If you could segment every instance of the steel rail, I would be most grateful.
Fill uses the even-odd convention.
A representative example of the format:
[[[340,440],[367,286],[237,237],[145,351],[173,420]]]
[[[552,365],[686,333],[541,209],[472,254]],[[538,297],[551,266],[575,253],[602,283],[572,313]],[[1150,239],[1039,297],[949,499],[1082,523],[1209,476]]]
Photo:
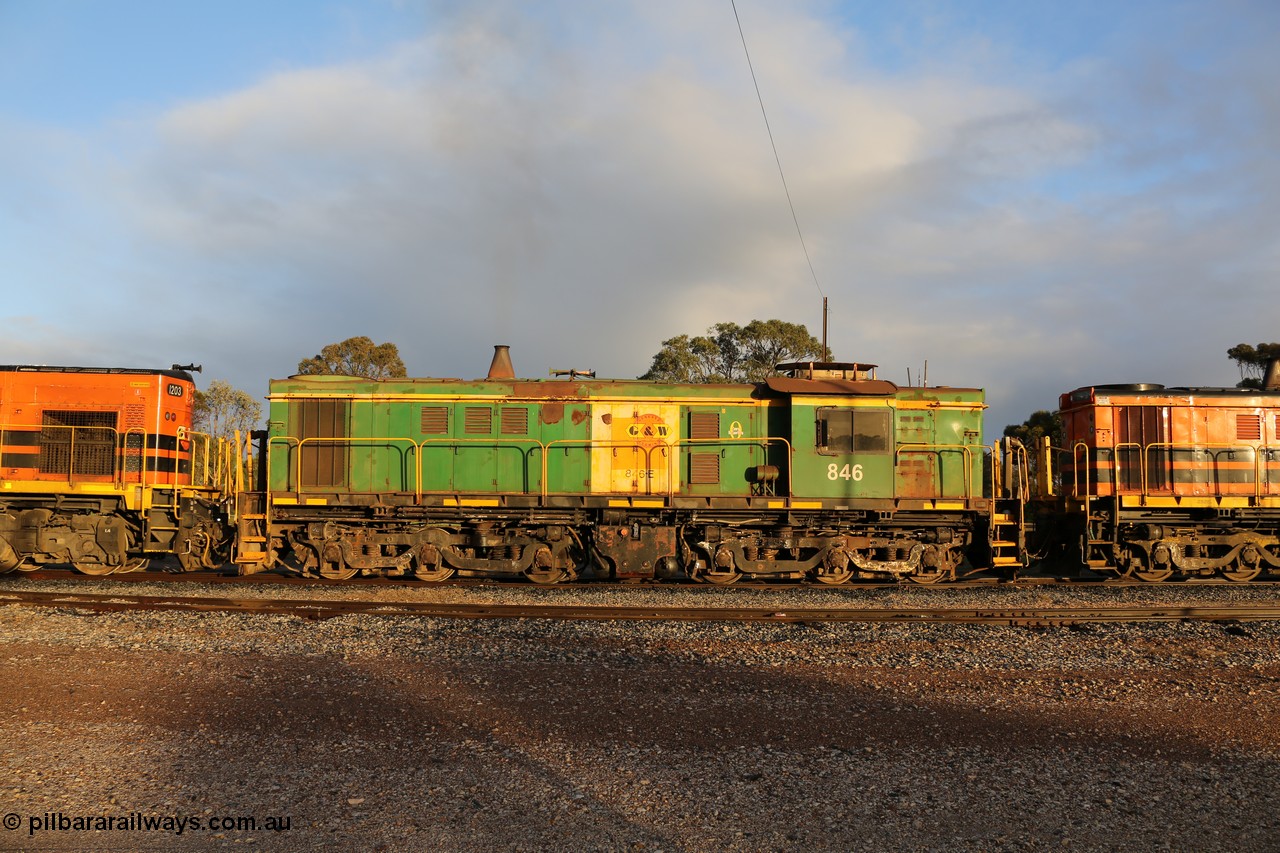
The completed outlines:
[[[1084,623],[1208,621],[1257,621],[1280,620],[1280,605],[994,608],[751,608],[477,604],[284,599],[224,598],[19,591],[0,591],[0,605],[81,609],[100,612],[144,610],[292,615],[317,620],[349,615],[467,619],[537,619],[619,621],[701,621],[797,623],[824,622],[891,623],[966,623],[1032,626],[1060,626]]]
[[[388,587],[423,589],[490,586],[503,589],[548,590],[585,589],[667,589],[698,590],[813,591],[892,590],[925,595],[932,591],[987,589],[1023,589],[1036,587],[1091,588],[1129,588],[1168,592],[1209,587],[1229,587],[1247,589],[1279,586],[1280,581],[1270,577],[1249,582],[1232,581],[1221,578],[1201,578],[1155,583],[1119,577],[1028,576],[1010,579],[992,576],[925,585],[888,579],[879,581],[855,581],[832,586],[806,581],[744,580],[727,587],[702,584],[678,578],[656,579],[605,579],[564,582],[542,588],[522,578],[489,578],[455,577],[442,581],[425,581],[411,577],[374,577],[358,576],[343,580],[309,577],[272,571],[243,575],[217,570],[172,572],[155,570],[99,575],[85,575],[70,569],[38,568],[0,576],[0,580],[53,581],[88,584],[111,583],[139,584],[146,583],[172,584],[295,585],[326,589],[342,587]]]

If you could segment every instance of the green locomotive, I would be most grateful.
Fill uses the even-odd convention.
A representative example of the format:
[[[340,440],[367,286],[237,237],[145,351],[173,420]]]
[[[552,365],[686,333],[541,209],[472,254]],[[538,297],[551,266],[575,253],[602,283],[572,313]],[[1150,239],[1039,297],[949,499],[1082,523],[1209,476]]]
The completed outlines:
[[[814,363],[782,365],[783,374],[757,384],[694,385],[586,378],[516,380],[505,347],[498,347],[486,379],[365,379],[341,376],[298,376],[270,382],[268,430],[260,445],[259,488],[240,496],[237,561],[245,573],[285,565],[305,574],[341,579],[360,573],[439,580],[455,575],[514,577],[550,584],[582,575],[623,579],[687,576],[708,583],[730,583],[743,576],[840,584],[853,578],[904,578],[926,583],[955,577],[973,544],[993,542],[992,564],[1011,564],[1019,558],[1000,552],[999,527],[1016,524],[984,496],[983,391],[969,388],[902,388],[874,377],[874,364]]]

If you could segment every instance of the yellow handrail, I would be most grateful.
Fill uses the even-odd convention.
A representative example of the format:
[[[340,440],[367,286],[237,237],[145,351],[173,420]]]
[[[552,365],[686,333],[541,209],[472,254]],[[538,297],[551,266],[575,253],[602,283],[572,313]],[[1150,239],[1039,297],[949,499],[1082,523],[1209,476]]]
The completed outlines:
[[[1253,475],[1254,497],[1261,497],[1264,493],[1263,484],[1265,479],[1269,491],[1271,486],[1269,474],[1269,457],[1276,449],[1263,445],[1220,443],[1204,443],[1154,442],[1146,444],[1126,442],[1103,448],[1095,448],[1079,440],[1072,446],[1073,485],[1075,497],[1081,497],[1080,478],[1084,472],[1087,496],[1093,492],[1087,488],[1089,474],[1095,470],[1095,464],[1091,459],[1091,454],[1106,451],[1111,453],[1110,467],[1112,474],[1111,489],[1118,493],[1120,489],[1121,464],[1119,451],[1127,449],[1138,451],[1139,479],[1139,495],[1145,497],[1153,494],[1150,479],[1152,454],[1161,451],[1169,452],[1168,462],[1170,469],[1170,489],[1176,491],[1177,484],[1173,479],[1173,453],[1177,451],[1192,453],[1218,451],[1253,454]],[[1216,475],[1213,480],[1214,496],[1224,496]],[[1211,470],[1217,473],[1219,464],[1215,458]],[[1080,464],[1081,451],[1084,451],[1084,465]],[[1062,447],[1053,449],[1066,453]]]
[[[651,454],[654,449],[667,449],[673,446],[665,443],[660,443],[652,447],[647,448],[636,442],[624,440],[600,440],[588,438],[579,439],[557,439],[543,445],[543,451],[541,477],[541,497],[544,501],[550,494],[547,484],[549,473],[548,467],[549,451],[554,447],[565,447],[580,446],[588,450],[596,448],[629,448],[636,451],[644,451],[646,471],[652,469]],[[651,484],[647,482],[645,494],[651,494]]]
[[[298,489],[286,489],[286,491],[301,491],[302,483],[301,471],[302,463],[302,448],[308,444],[320,445],[325,444],[353,446],[360,444],[388,444],[392,445],[403,444],[416,451],[419,444],[412,439],[404,437],[313,437],[298,439],[291,436],[273,436],[268,441],[268,455],[272,444],[279,443],[290,444],[298,448],[297,458],[295,462],[296,470],[290,472],[297,475],[292,481]],[[419,463],[414,467],[415,481],[420,476]],[[415,494],[420,494],[420,483],[415,482]]]
[[[69,434],[66,442],[67,454],[67,467],[66,476],[68,485],[75,485],[76,475],[111,478],[112,484],[118,488],[122,487],[122,467],[120,463],[124,446],[120,440],[121,433],[115,427],[56,424],[42,424],[10,424],[0,425],[0,444],[7,442],[7,433],[16,432],[37,433],[42,437],[48,431],[65,431]],[[89,474],[76,471],[76,444],[77,432],[90,430],[110,433],[111,469],[109,473]],[[45,442],[38,442],[33,446],[39,449]],[[109,443],[105,440],[98,443],[105,447]],[[50,471],[46,474],[64,473]]]
[[[475,444],[483,446],[491,446],[497,449],[519,449],[523,446],[529,446],[531,451],[534,447],[541,451],[545,469],[546,445],[538,439],[514,437],[484,437],[468,438],[445,437],[425,439],[415,445],[421,450],[427,449],[428,445],[440,445],[458,450],[460,444]],[[424,491],[421,487],[423,480],[422,469],[423,453],[417,452],[417,473],[418,487],[415,492],[415,502],[420,503]],[[435,493],[448,493],[452,490],[429,490]],[[542,490],[545,498],[545,470],[544,471]],[[451,471],[450,484],[454,485]],[[525,495],[529,493],[526,485]]]
[[[702,439],[686,438],[677,439],[673,446],[685,446],[697,444],[750,444],[761,445],[765,452],[767,461],[768,444],[782,444],[786,451],[788,463],[787,468],[786,496],[789,501],[792,497],[792,463],[794,451],[788,439],[780,437],[766,436],[753,437],[743,436],[738,438],[730,437],[723,437]],[[668,463],[668,475],[669,497],[674,495],[674,491],[669,490],[673,481],[670,465],[676,460],[674,454]]]
[[[1254,456],[1254,497],[1261,497],[1261,474],[1260,463],[1264,450],[1268,452],[1269,448],[1262,446],[1219,443],[1185,444],[1170,442],[1156,442],[1143,446],[1142,451],[1142,497],[1149,494],[1146,481],[1147,463],[1147,454],[1154,449],[1167,449],[1170,453],[1169,461],[1172,472],[1174,468],[1172,455],[1174,451],[1180,450],[1194,453],[1203,451],[1207,452],[1215,450],[1230,452],[1252,452]],[[1221,497],[1223,493],[1214,476],[1214,496]],[[1216,458],[1212,469],[1216,475],[1218,470]]]
[[[972,478],[973,462],[972,447],[982,447],[986,449],[984,445],[940,444],[906,443],[897,446],[894,457],[894,469],[896,474],[899,467],[898,456],[905,452],[939,453],[943,451],[961,451],[964,456],[964,482],[963,497],[970,499],[974,498]],[[942,475],[941,466],[939,466],[938,478],[939,486],[939,494],[935,497],[943,497],[941,486]]]
[[[1092,463],[1090,459],[1090,447],[1084,441],[1078,441],[1071,447],[1073,474],[1073,496],[1080,498],[1080,477],[1081,467],[1078,463],[1080,451],[1084,450],[1085,494],[1086,501],[1089,496],[1089,474],[1092,470]]]
[[[1110,448],[1111,456],[1112,479],[1111,484],[1113,491],[1118,492],[1120,487],[1121,464],[1119,451],[1127,449],[1134,449],[1138,451],[1140,469],[1140,487],[1143,495],[1147,493],[1146,467],[1146,458],[1143,446],[1136,442],[1122,442],[1114,445]],[[1100,463],[1102,454],[1097,454]]]
[[[414,484],[415,501],[419,503],[424,492],[424,451],[433,446],[458,450],[468,445],[492,446],[497,449],[527,449],[526,453],[538,452],[540,456],[539,496],[545,500],[551,493],[549,486],[549,452],[554,448],[582,447],[587,450],[608,448],[633,450],[644,455],[646,468],[651,469],[652,454],[656,449],[668,455],[666,496],[671,497],[676,493],[677,479],[673,467],[678,461],[676,454],[667,451],[694,444],[781,444],[786,448],[789,460],[794,450],[786,439],[778,437],[755,437],[700,439],[682,439],[649,447],[630,440],[606,440],[587,438],[559,439],[545,443],[533,438],[509,437],[456,437],[428,438],[418,442],[406,437],[317,437],[301,439],[291,436],[270,436],[267,442],[267,466],[270,471],[274,446],[282,444],[297,449],[296,458],[290,468],[284,491],[301,491],[302,447],[307,444],[353,445],[360,444],[396,444],[415,449]],[[787,494],[791,491],[791,469],[788,465]],[[646,494],[653,494],[651,483],[646,479]],[[447,493],[453,489],[432,489],[432,493]],[[527,484],[524,494],[530,494]]]

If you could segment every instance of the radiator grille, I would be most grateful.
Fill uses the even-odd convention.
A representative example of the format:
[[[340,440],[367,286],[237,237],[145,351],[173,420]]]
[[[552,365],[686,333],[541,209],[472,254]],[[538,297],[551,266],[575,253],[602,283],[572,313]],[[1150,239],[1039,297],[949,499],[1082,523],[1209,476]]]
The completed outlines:
[[[115,412],[85,411],[47,411],[43,413],[40,441],[40,470],[46,473],[109,476],[113,474],[116,445],[115,431],[117,416]]]
[[[690,453],[690,484],[718,484],[720,480],[720,453]]]
[[[439,435],[448,434],[449,428],[449,409],[445,406],[423,406],[421,410],[421,430],[422,434]]]
[[[1237,440],[1250,441],[1260,440],[1261,436],[1261,416],[1255,414],[1251,415],[1242,414],[1237,415],[1236,424]]]
[[[490,407],[467,407],[464,411],[464,433],[471,435],[492,435],[492,418],[493,412]]]
[[[526,435],[529,430],[529,409],[521,407],[504,407],[500,413],[500,434],[505,435]]]
[[[300,449],[300,474],[302,487],[319,487],[344,486],[347,480],[348,444],[344,440],[348,434],[348,405],[345,400],[305,399],[291,403],[291,422],[298,438],[303,440]]]
[[[714,439],[720,437],[720,417],[718,412],[692,412],[690,416],[690,439]]]

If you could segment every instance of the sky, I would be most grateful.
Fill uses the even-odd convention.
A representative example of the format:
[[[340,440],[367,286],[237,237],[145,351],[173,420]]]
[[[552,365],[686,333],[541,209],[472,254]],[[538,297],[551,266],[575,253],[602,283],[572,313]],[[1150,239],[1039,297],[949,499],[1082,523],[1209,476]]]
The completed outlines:
[[[540,3],[403,0],[231,0],[202,4],[147,0],[0,0],[0,175],[1,363],[142,367],[199,362],[202,384],[219,379],[257,395],[326,345],[358,335],[396,344],[411,376],[483,377],[495,344],[509,344],[518,376],[540,379],[552,369],[595,369],[602,378],[643,374],[664,340],[722,323],[778,318],[821,332],[823,295],[830,299],[829,342],[837,359],[877,363],[882,379],[950,385],[987,389],[988,438],[1080,385],[1120,382],[1231,386],[1240,378],[1227,348],[1280,339],[1280,57],[1280,3],[1270,0],[941,2],[937,0],[736,0],[741,37],[730,0],[549,0]],[[744,35],[777,149],[775,157],[742,44]],[[779,177],[780,160],[808,260]]]

